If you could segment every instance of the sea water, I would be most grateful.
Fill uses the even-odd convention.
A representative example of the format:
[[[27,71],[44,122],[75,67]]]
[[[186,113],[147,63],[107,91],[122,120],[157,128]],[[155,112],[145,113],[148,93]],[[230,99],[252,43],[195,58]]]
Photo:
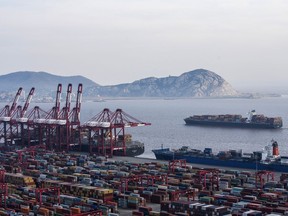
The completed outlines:
[[[152,123],[149,126],[125,128],[125,132],[131,134],[134,140],[142,141],[145,145],[145,153],[140,157],[155,158],[152,149],[164,147],[165,148],[177,149],[182,146],[188,146],[192,148],[204,150],[207,147],[212,148],[213,152],[232,150],[243,150],[243,152],[250,152],[262,150],[266,145],[271,144],[272,139],[276,140],[279,145],[279,150],[281,155],[288,155],[288,98],[284,97],[273,97],[269,98],[249,99],[148,99],[123,99],[107,100],[104,102],[82,102],[81,107],[81,123],[83,123],[102,111],[106,107],[113,112],[119,108],[128,114],[143,122]],[[282,117],[283,121],[283,128],[279,129],[251,129],[229,128],[202,126],[187,126],[183,119],[192,115],[215,114],[240,114],[245,117],[249,111],[253,110],[254,108],[258,114],[263,114],[269,117]],[[54,104],[50,103],[45,103],[35,104],[31,103],[30,109],[36,105],[47,111],[52,108]],[[71,102],[71,108],[75,104]],[[60,106],[64,105],[63,101]]]
[[[288,98],[280,97],[274,97],[270,98],[250,99],[156,99],[122,100],[108,100],[102,103],[92,102],[87,102],[82,104],[81,120],[85,121],[100,112],[106,107],[113,111],[120,107],[124,112],[144,122],[152,123],[150,126],[140,127],[134,127],[125,129],[126,133],[132,134],[133,139],[145,143],[145,153],[140,157],[155,158],[152,149],[164,147],[175,149],[185,145],[192,148],[204,150],[207,147],[212,148],[213,152],[232,150],[243,150],[243,152],[249,152],[262,150],[266,145],[271,144],[272,139],[276,140],[279,145],[279,150],[281,155],[288,155]],[[269,117],[275,117],[280,116],[283,120],[283,128],[279,129],[252,129],[230,128],[199,126],[189,126],[185,125],[184,118],[192,115],[215,114],[240,114],[245,117],[254,108],[258,114],[263,114]]]

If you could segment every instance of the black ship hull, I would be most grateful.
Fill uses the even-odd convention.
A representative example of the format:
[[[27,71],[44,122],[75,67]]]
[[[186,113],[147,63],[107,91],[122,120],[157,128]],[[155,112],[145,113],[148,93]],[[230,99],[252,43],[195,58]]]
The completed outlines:
[[[140,155],[144,153],[145,149],[144,146],[139,146],[135,145],[133,146],[128,146],[126,149],[126,156],[123,151],[124,150],[118,149],[120,150],[115,150],[113,151],[113,155],[118,156],[124,156],[135,157]]]
[[[113,151],[113,155],[118,156],[122,156],[135,157],[140,155],[144,153],[145,149],[145,148],[144,144],[138,141],[131,141],[126,143],[126,151],[124,154],[124,149],[121,147],[115,147]],[[90,152],[90,146],[86,144],[82,144],[81,149],[82,152]],[[98,151],[96,146],[96,148],[93,149],[93,151],[96,155]],[[79,149],[78,151],[80,151]],[[100,149],[99,151],[101,151]]]
[[[228,127],[243,128],[270,129],[275,129],[283,127],[281,126],[283,125],[278,125],[262,123],[258,123],[248,122],[250,123],[242,122],[232,122],[218,121],[200,120],[194,120],[190,118],[183,119],[185,120],[186,125],[196,125],[209,126]]]

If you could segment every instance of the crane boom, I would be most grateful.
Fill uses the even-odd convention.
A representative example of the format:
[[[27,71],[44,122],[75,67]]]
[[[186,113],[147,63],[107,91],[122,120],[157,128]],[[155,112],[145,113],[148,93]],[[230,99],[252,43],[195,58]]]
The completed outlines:
[[[54,114],[53,118],[58,119],[58,116],[60,108],[61,93],[62,91],[62,84],[58,84],[56,96],[56,100],[54,110],[53,116]]]
[[[69,116],[71,101],[72,88],[72,84],[69,83],[67,89],[66,100],[66,102],[65,106],[64,106],[59,114],[59,119],[66,120],[66,121],[69,120]]]
[[[66,115],[65,113],[66,117],[68,115],[70,111],[71,101],[72,88],[72,84],[70,83],[69,82],[67,89],[66,102],[65,106],[66,110]]]
[[[25,116],[23,115],[25,115],[27,111],[31,101],[34,94],[35,89],[33,86],[30,91],[28,96],[27,97],[26,101],[21,112],[20,118],[21,116],[21,118]]]
[[[15,110],[16,107],[19,99],[21,95],[22,89],[22,87],[20,87],[17,92],[13,102],[11,106],[9,111],[8,116],[11,116]]]
[[[76,103],[76,108],[80,115],[81,104],[82,100],[82,91],[83,85],[80,83],[78,86],[77,96]]]
[[[80,83],[78,86],[76,101],[75,107],[73,109],[70,113],[69,115],[69,119],[71,116],[71,122],[75,123],[80,121],[80,113],[82,98],[82,93],[83,85]]]

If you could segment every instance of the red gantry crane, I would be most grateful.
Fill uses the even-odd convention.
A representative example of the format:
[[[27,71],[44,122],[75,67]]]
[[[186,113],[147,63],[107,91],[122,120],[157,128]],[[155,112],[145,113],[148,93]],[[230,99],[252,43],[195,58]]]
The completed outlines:
[[[69,127],[70,123],[69,120],[69,116],[71,101],[72,88],[72,84],[68,84],[66,97],[66,101],[65,105],[60,112],[58,117],[57,126],[57,149],[62,150],[69,150],[69,140],[70,132]]]
[[[144,126],[151,125],[151,123],[146,123],[139,120],[126,113],[122,109],[118,109],[112,114],[109,109],[105,108],[104,110],[85,123],[82,127],[82,130],[88,131],[88,140],[90,153],[95,153],[106,156],[112,156],[114,150],[120,151],[124,155],[126,155],[126,143],[125,128],[130,127]]]
[[[27,112],[27,122],[25,123],[23,136],[22,137],[22,142],[24,146],[36,145],[38,144],[42,145],[43,143],[44,132],[42,124],[43,125],[44,124],[46,119],[45,118],[48,114],[47,112],[42,109],[38,106],[35,106],[31,111]]]
[[[121,109],[117,109],[113,114],[110,129],[111,127],[112,136],[110,136],[110,153],[112,157],[112,155],[114,150],[121,151],[123,155],[126,155],[126,139],[125,128],[134,127],[144,126],[148,126],[152,124],[151,123],[147,123],[139,120],[126,113]]]
[[[25,132],[24,134],[25,130],[24,128],[26,124],[27,126],[28,118],[24,115],[26,115],[28,108],[30,104],[36,88],[32,87],[28,95],[22,110],[22,106],[20,105],[18,106],[14,116],[13,117],[13,125],[16,125],[16,138],[15,142],[17,141],[21,141],[21,143],[16,143],[21,145],[24,146]],[[14,119],[15,115],[17,117]],[[27,132],[27,128],[26,126],[26,130]]]
[[[146,126],[151,124],[140,121],[119,109],[113,112],[106,108],[101,112],[88,121],[82,126],[80,126],[80,116],[82,97],[83,85],[79,83],[77,94],[76,103],[74,108],[70,110],[71,104],[72,84],[68,84],[65,106],[60,110],[60,103],[62,88],[62,84],[58,84],[56,96],[55,106],[48,113],[36,105],[31,111],[27,111],[34,93],[35,89],[32,88],[26,100],[24,107],[19,106],[15,109],[21,93],[22,87],[18,90],[11,108],[7,105],[0,113],[0,123],[4,123],[3,131],[6,145],[7,145],[7,121],[10,125],[9,129],[11,130],[11,117],[16,117],[13,120],[17,137],[22,146],[30,147],[32,145],[45,145],[46,148],[60,151],[64,150],[69,151],[71,147],[75,148],[80,147],[80,151],[90,151],[90,153],[95,153],[106,156],[112,156],[114,151],[121,152],[121,154],[126,155],[126,139],[125,128],[129,127]],[[87,136],[87,143],[83,142],[83,134]]]
[[[96,153],[101,155],[105,155],[105,152],[104,152],[106,144],[106,139],[110,131],[111,122],[111,118],[113,114],[108,108],[104,108],[102,112],[99,113],[90,119],[89,121],[85,122],[83,126],[81,126],[81,130],[82,130],[87,133],[87,139],[90,153]],[[82,145],[81,144],[80,149],[81,150],[85,150],[87,149],[82,149]],[[82,142],[83,140],[83,136],[81,141]]]
[[[83,87],[84,86],[80,83],[78,86],[75,106],[69,113],[67,125],[68,130],[67,143],[67,148],[66,146],[67,151],[70,150],[70,147],[75,147],[79,145],[79,143],[81,147],[80,130],[80,116],[82,99]]]
[[[75,142],[76,138],[77,130],[80,124],[80,112],[82,96],[82,84],[79,84],[78,89],[76,103],[75,107],[70,111],[71,104],[72,88],[72,84],[68,84],[67,90],[66,101],[65,106],[60,110],[60,103],[62,88],[62,84],[58,84],[56,95],[56,100],[55,105],[49,112],[44,112],[38,107],[33,108],[35,109],[30,114],[30,118],[32,118],[34,123],[34,128],[38,129],[38,136],[39,144],[44,143],[48,149],[52,150],[60,151],[64,150],[69,151],[70,146]],[[44,117],[42,116],[46,113]]]
[[[3,127],[1,130],[1,137],[3,137],[5,146],[7,146],[11,140],[9,139],[12,132],[12,127],[10,122],[11,120],[11,116],[13,116],[17,106],[18,101],[21,95],[22,89],[22,87],[20,87],[17,92],[13,102],[11,106],[7,105],[0,111],[0,123],[3,123]],[[9,126],[9,131],[7,130],[7,126]]]
[[[62,84],[58,84],[57,90],[56,93],[56,97],[55,106],[49,111],[47,116],[44,118],[46,119],[44,122],[45,129],[46,147],[50,149],[54,149],[59,150],[59,146],[55,144],[59,143],[59,131],[56,130],[59,123],[60,125],[62,121],[57,117],[59,117],[60,105],[61,96],[62,88]]]
[[[55,138],[55,126],[58,120],[59,109],[60,105],[60,98],[61,94],[62,86],[61,84],[58,84],[56,95],[56,101],[55,105],[51,110],[47,112],[42,109],[38,106],[35,106],[27,115],[27,129],[28,135],[25,137],[25,141],[26,139],[29,147],[32,142],[36,145],[41,145],[45,144],[46,147],[51,147],[52,140],[53,142]]]

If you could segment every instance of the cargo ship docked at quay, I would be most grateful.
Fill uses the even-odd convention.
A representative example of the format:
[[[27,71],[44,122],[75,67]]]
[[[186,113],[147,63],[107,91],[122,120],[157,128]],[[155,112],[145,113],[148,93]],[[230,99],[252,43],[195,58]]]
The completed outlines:
[[[248,113],[248,117],[242,117],[242,115],[233,115],[229,114],[221,115],[195,115],[188,117],[184,119],[186,125],[200,125],[213,126],[228,127],[249,128],[277,129],[282,127],[283,125],[282,118],[280,117],[267,117],[261,114],[256,114],[256,110],[252,110],[252,111]]]
[[[124,155],[130,157],[136,157],[144,153],[145,149],[145,144],[137,140],[133,140],[131,134],[125,134],[124,136],[120,135],[119,134],[117,138],[113,149],[113,155],[118,156],[122,156]],[[89,148],[90,148],[87,138],[87,135],[84,135],[85,138],[81,138],[83,142],[82,145],[82,151],[87,152],[89,152]],[[102,145],[97,141],[97,137],[96,139],[92,138],[92,145],[96,147]],[[109,146],[109,145],[110,140],[108,139],[105,140],[104,141],[104,146]],[[125,139],[125,148],[126,146],[125,153],[122,147],[122,143]]]
[[[213,154],[212,149],[210,148],[205,148],[204,151],[194,149],[184,146],[177,150],[171,150],[168,148],[155,149],[151,151],[155,154],[156,159],[161,160],[186,160],[186,162],[205,165],[210,165],[224,167],[228,167],[248,169],[257,170],[266,170],[280,172],[288,172],[288,156],[280,156],[278,148],[278,143],[272,139],[272,144],[267,145],[262,151],[256,151],[252,153],[242,153],[242,150],[237,150],[221,151],[217,154]]]

